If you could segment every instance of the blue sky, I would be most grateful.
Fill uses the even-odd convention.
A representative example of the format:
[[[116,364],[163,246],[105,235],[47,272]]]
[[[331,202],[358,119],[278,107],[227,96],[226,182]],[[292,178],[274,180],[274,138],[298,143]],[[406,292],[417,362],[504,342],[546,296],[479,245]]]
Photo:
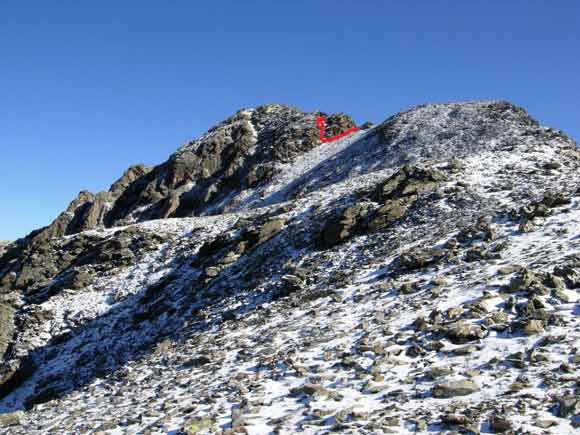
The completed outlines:
[[[394,113],[420,103],[482,99],[508,99],[526,108],[535,118],[580,140],[580,55],[580,1],[497,0],[449,1],[311,0],[275,1],[270,0],[130,1],[5,1],[0,4],[0,197],[0,239],[14,239],[50,222],[80,190],[103,191],[132,163],[160,164],[180,145],[241,108],[274,102],[290,104],[307,110],[346,111],[360,123],[369,120],[379,122]]]

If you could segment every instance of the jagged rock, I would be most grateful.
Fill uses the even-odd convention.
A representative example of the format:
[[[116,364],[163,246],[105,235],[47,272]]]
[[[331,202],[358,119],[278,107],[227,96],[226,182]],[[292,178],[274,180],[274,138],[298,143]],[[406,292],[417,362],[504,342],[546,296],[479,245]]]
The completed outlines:
[[[498,274],[505,275],[507,275],[512,274],[512,273],[521,271],[522,268],[520,266],[514,265],[507,265],[509,266],[505,266],[498,268]]]
[[[471,421],[467,416],[459,414],[446,414],[441,417],[441,421],[443,425],[450,426],[456,426],[458,425],[463,426],[467,426],[471,424]]]
[[[0,258],[3,256],[8,249],[12,242],[0,240]]]
[[[464,396],[472,394],[479,391],[480,388],[472,381],[466,380],[461,381],[454,381],[437,385],[433,387],[432,392],[433,396],[437,398],[446,398],[460,396]]]
[[[377,231],[387,227],[405,215],[408,209],[410,202],[402,199],[393,199],[395,200],[388,201],[375,212],[375,215],[369,223],[368,226],[371,231]]]
[[[376,188],[373,197],[376,201],[382,202],[396,198],[409,197],[430,191],[436,188],[438,183],[446,179],[444,174],[432,168],[423,168],[416,166],[405,166],[400,170]]]
[[[202,355],[202,356],[195,358],[190,359],[183,363],[183,366],[188,368],[191,367],[197,368],[211,363],[212,361],[209,357]]]
[[[249,187],[254,187],[258,185],[263,182],[271,180],[279,171],[273,164],[263,164],[257,166],[250,171],[246,177],[246,182]]]
[[[4,304],[0,303],[0,362],[4,354],[12,341],[15,329],[14,318],[14,308]]]
[[[490,422],[490,427],[494,434],[495,433],[504,433],[509,432],[513,430],[513,426],[511,422],[508,420],[504,418],[497,416],[493,416]]]
[[[467,322],[463,321],[458,321],[446,327],[444,331],[445,336],[452,342],[455,344],[463,344],[467,343],[471,341],[475,341],[485,337],[486,333],[484,329],[480,326],[471,324]]]
[[[181,430],[187,435],[196,435],[201,433],[211,428],[215,423],[213,419],[209,417],[189,417],[183,425]]]
[[[543,294],[547,293],[546,289],[542,282],[541,278],[537,274],[527,269],[525,269],[512,278],[509,284],[505,289],[511,292],[518,292],[523,291],[532,293]]]
[[[523,332],[527,335],[534,335],[543,332],[544,330],[543,322],[540,320],[531,319],[533,320],[528,320],[525,324],[523,328]]]
[[[580,260],[573,258],[566,264],[554,268],[554,275],[563,279],[567,287],[575,289],[576,288],[580,288]]]
[[[535,231],[536,228],[532,220],[525,220],[525,221],[521,222],[518,228],[519,232],[524,233],[529,233]]]
[[[339,217],[329,222],[324,229],[322,235],[322,244],[328,247],[333,246],[347,239],[356,232],[358,227],[361,223],[361,221],[370,211],[370,204],[362,203],[346,208]]]
[[[440,366],[438,367],[433,367],[427,371],[426,376],[429,378],[434,380],[437,379],[453,374],[453,370],[451,367],[445,366]]]
[[[558,424],[558,422],[554,420],[544,419],[539,419],[535,421],[535,426],[537,426],[544,429],[547,429],[551,427],[559,425]]]
[[[0,428],[6,428],[12,426],[20,425],[25,413],[21,411],[18,411],[9,413],[0,414]]]
[[[324,113],[318,113],[319,116],[323,116],[326,120],[325,135],[327,137],[332,137],[337,135],[351,128],[356,127],[356,125],[350,116],[344,113],[336,113],[328,116]]]
[[[543,273],[542,281],[544,285],[552,289],[565,289],[566,287],[565,281],[562,278],[551,273],[545,273],[544,275]]]
[[[552,293],[554,297],[560,300],[565,303],[573,303],[577,302],[580,298],[580,296],[576,291],[559,288],[557,288]]]
[[[573,396],[568,395],[559,399],[557,415],[561,418],[566,418],[576,413],[580,412],[580,400]]]
[[[81,270],[75,270],[71,275],[68,287],[75,290],[83,289],[91,283],[94,277],[89,273]]]
[[[338,398],[337,393],[327,389],[321,385],[317,384],[305,384],[302,386],[291,389],[290,394],[296,397],[302,395],[332,399],[333,398]]]
[[[117,196],[123,192],[139,179],[151,171],[152,168],[146,166],[142,164],[138,164],[130,167],[126,170],[120,178],[111,185],[109,192],[116,196]]]
[[[213,278],[219,275],[220,273],[220,269],[217,267],[215,267],[211,266],[213,267],[209,267],[204,270],[204,273],[207,278]]]
[[[480,216],[475,224],[462,229],[455,238],[461,243],[472,243],[479,240],[488,242],[496,239],[497,235],[497,231],[494,225],[490,224],[489,219],[484,216]]]
[[[36,366],[30,358],[26,357],[23,358],[11,360],[0,365],[0,398],[3,398],[15,389],[17,388],[32,375],[36,368]]]
[[[564,193],[553,193],[549,192],[544,195],[542,200],[530,204],[520,209],[520,213],[526,220],[531,220],[537,217],[548,217],[551,213],[551,209],[569,204],[570,200]]]
[[[296,290],[302,288],[304,284],[304,279],[298,276],[294,275],[287,274],[283,276],[282,276],[281,280],[287,284],[292,290]]]
[[[470,262],[487,260],[500,259],[500,254],[492,252],[483,246],[477,246],[468,250],[465,255],[465,261]]]
[[[414,250],[406,252],[398,257],[397,262],[400,269],[404,271],[415,271],[438,263],[444,260],[448,254],[444,249],[436,248],[430,248],[432,249]]]
[[[280,218],[276,218],[268,221],[257,230],[254,230],[249,233],[247,237],[251,245],[258,245],[263,243],[267,241],[277,234],[283,229],[286,222],[285,219]]]

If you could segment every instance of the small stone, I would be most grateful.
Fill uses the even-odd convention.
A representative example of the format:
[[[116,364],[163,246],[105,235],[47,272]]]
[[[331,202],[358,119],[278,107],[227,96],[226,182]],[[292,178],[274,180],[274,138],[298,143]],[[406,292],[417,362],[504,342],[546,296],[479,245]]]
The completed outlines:
[[[197,368],[205,365],[211,363],[211,359],[206,356],[202,356],[190,359],[183,363],[183,367],[188,368]]]
[[[491,419],[490,423],[490,427],[493,433],[503,433],[511,431],[513,427],[510,421],[504,418],[495,416]]]
[[[554,420],[544,419],[539,419],[535,421],[535,426],[545,429],[558,425],[558,422]]]
[[[516,265],[507,265],[509,266],[504,266],[499,268],[497,272],[502,275],[508,275],[517,272],[521,270],[521,267]]]
[[[452,397],[469,395],[479,391],[479,388],[475,382],[468,380],[463,380],[461,381],[454,381],[442,384],[439,384],[432,388],[432,392],[433,396],[439,398],[447,398]]]
[[[431,379],[436,379],[444,377],[452,374],[453,373],[453,369],[447,366],[440,366],[438,367],[433,367],[429,369],[426,373],[426,376],[430,378]]]
[[[561,301],[565,303],[576,303],[580,298],[580,297],[576,291],[565,289],[559,288],[553,291],[553,296]]]
[[[296,290],[302,288],[304,283],[304,279],[300,277],[295,275],[289,274],[284,275],[280,279],[284,282],[291,288]]]
[[[520,223],[518,229],[520,233],[529,233],[535,231],[536,227],[535,226],[531,220],[525,220],[524,222]]]
[[[475,325],[470,324],[464,321],[458,321],[448,326],[445,331],[445,334],[450,341],[455,344],[463,344],[472,341],[478,340],[485,337],[486,332],[481,326]]]
[[[195,435],[207,430],[211,428],[214,424],[214,420],[208,417],[192,417],[187,419],[182,428],[182,431],[187,435]]]
[[[203,271],[205,272],[205,276],[211,278],[218,276],[220,272],[220,269],[217,267],[210,266],[212,267],[208,267]]]
[[[416,420],[415,423],[415,427],[417,431],[421,431],[421,432],[426,430],[428,426],[428,423],[424,420]]]
[[[459,425],[466,426],[470,424],[471,424],[471,420],[467,417],[465,415],[457,414],[445,414],[441,419],[442,423],[445,425],[453,426],[454,425]]]
[[[544,331],[543,322],[540,320],[531,319],[533,320],[528,320],[525,324],[523,330],[524,334],[529,335],[534,335],[540,333]]]

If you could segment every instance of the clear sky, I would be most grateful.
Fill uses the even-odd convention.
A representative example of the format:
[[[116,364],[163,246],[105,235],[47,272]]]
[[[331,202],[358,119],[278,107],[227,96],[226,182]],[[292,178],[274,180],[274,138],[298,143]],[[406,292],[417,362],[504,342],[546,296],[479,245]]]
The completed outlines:
[[[180,145],[241,108],[276,102],[291,104],[307,110],[346,111],[360,123],[368,120],[379,122],[394,113],[420,103],[482,99],[508,99],[523,107],[544,124],[559,128],[580,140],[580,55],[580,0],[473,0],[469,1],[305,0],[70,1],[1,1],[0,7],[0,239],[14,239],[50,222],[81,190],[104,191],[132,163],[158,164]]]

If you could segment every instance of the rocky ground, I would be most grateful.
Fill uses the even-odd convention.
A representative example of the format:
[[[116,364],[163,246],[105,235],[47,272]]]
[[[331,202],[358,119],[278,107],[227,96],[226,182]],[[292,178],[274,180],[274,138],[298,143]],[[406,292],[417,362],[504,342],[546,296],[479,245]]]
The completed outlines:
[[[558,131],[538,125],[523,110],[504,102],[421,105],[333,143],[320,144],[314,122],[317,114],[275,104],[242,111],[178,150],[168,161],[154,168],[133,166],[105,193],[84,192],[49,226],[6,246],[0,261],[0,434],[122,434],[463,433],[570,434],[580,432],[580,179],[580,155],[574,142]],[[329,115],[329,136],[355,125],[346,114]]]

